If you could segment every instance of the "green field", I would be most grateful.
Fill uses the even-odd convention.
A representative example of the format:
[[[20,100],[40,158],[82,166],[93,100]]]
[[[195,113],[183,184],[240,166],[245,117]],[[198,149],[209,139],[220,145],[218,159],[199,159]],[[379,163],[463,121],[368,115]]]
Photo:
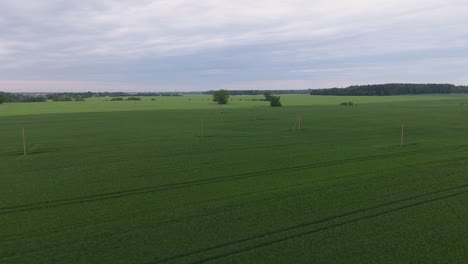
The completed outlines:
[[[0,105],[0,263],[359,263],[467,263],[468,257],[468,96],[321,97],[304,95],[282,95],[283,108],[272,108],[265,102],[251,100],[262,97],[234,96],[230,104],[220,107],[212,102],[209,96],[189,95],[180,97],[158,97],[153,102],[149,96],[138,102],[111,102],[101,98],[93,98],[85,102],[10,103]],[[29,155],[23,157],[21,129],[25,127]],[[400,147],[401,121],[405,119],[405,147]],[[302,116],[301,131],[293,129],[297,115]],[[354,101],[356,107],[338,106],[343,101]]]
[[[186,95],[182,97],[161,96],[153,97],[142,97],[143,101],[118,101],[110,102],[110,97],[104,98],[93,98],[89,99],[85,102],[59,102],[18,104],[0,104],[0,116],[41,114],[64,113],[93,112],[129,111],[142,110],[184,110],[213,109],[220,107],[216,105],[213,105],[211,96],[201,95]],[[410,101],[431,101],[438,100],[468,98],[466,95],[438,95],[416,96],[389,96],[383,97],[361,96],[316,96],[294,95],[282,95],[281,100],[286,106],[336,105],[340,104],[338,103],[351,101],[358,104],[399,102]],[[230,104],[222,106],[225,108],[251,108],[269,106],[266,102],[253,101],[265,98],[262,96],[232,96]]]

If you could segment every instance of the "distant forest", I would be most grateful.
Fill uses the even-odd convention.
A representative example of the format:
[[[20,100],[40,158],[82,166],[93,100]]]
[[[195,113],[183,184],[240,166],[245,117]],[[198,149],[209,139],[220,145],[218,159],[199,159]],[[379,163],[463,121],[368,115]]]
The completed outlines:
[[[456,86],[452,84],[421,84],[399,83],[392,83],[388,84],[360,85],[351,86],[344,88],[310,89],[306,90],[230,90],[230,95],[263,95],[267,92],[273,93],[277,95],[282,94],[299,94],[322,95],[351,96],[379,96],[402,95],[437,94],[445,94],[468,93],[468,86]],[[116,97],[139,96],[182,96],[185,94],[212,94],[216,91],[208,91],[204,92],[144,92],[136,93],[114,92],[105,92],[63,93],[4,93],[0,92],[0,102],[46,102],[47,100],[58,101],[81,101],[91,97]]]
[[[310,90],[229,90],[230,95],[263,95],[267,92],[273,93],[276,94],[310,94],[312,90],[308,89]],[[216,91],[210,90],[212,91],[203,92],[203,94],[212,94]]]
[[[326,95],[349,96],[379,96],[402,95],[434,94],[468,93],[468,86],[456,86],[452,84],[403,84],[394,83],[390,84],[364,85],[351,86],[346,88],[336,88],[322,89],[310,90],[310,95]]]
[[[64,93],[5,93],[0,91],[0,101],[11,102],[45,102],[49,100],[56,101],[83,101],[87,98],[94,97],[117,97],[140,96],[182,96],[182,93],[172,92],[156,92],[136,93],[114,92],[99,92],[95,93],[91,92],[77,93],[70,92]]]

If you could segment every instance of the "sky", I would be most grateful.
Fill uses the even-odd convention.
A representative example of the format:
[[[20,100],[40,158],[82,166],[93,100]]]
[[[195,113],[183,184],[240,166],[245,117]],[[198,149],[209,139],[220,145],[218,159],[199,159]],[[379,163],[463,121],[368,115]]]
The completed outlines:
[[[202,91],[218,89],[309,89],[395,82],[468,84],[468,0],[244,0],[82,0],[78,1],[60,0],[0,0],[0,91],[16,92],[109,91]]]

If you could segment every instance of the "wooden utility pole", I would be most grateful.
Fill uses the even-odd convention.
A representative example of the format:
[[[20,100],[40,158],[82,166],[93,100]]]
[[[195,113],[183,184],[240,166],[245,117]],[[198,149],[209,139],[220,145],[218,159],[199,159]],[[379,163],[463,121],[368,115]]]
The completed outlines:
[[[22,132],[23,144],[23,153],[25,157],[27,155],[26,144],[25,130],[26,129],[22,128]]]
[[[300,114],[296,114],[296,117],[293,129],[293,131],[296,131],[297,128],[297,131],[301,131],[302,115]]]
[[[404,130],[405,122],[403,119],[402,123],[401,132],[401,137],[400,144],[402,148],[404,145]]]

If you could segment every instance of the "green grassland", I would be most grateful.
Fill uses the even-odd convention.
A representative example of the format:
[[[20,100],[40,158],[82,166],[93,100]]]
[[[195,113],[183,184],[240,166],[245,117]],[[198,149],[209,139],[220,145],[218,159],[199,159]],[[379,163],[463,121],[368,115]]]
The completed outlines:
[[[85,102],[2,104],[0,111],[0,263],[467,263],[468,253],[468,96],[328,97],[301,95],[282,95],[283,108],[272,108],[265,102],[250,100],[259,97],[235,96],[229,105],[218,107],[206,96],[192,95],[180,97],[158,97],[155,102],[146,97],[137,102],[111,102],[101,98],[93,98]],[[21,130],[24,126],[30,155],[23,157]],[[405,120],[405,147],[400,147],[401,120]],[[297,115],[302,116],[301,132],[293,129]],[[338,106],[343,101],[354,101],[356,107]]]
[[[97,112],[128,111],[143,110],[166,110],[199,109],[211,109],[220,107],[212,103],[212,97],[208,95],[186,95],[181,97],[175,96],[141,97],[142,101],[110,101],[111,97],[99,97],[88,99],[84,102],[66,102],[28,103],[28,105],[15,103],[5,104],[0,104],[0,116],[41,114],[62,113]],[[295,95],[281,95],[281,101],[288,106],[332,105],[337,105],[342,102],[346,102],[351,101],[357,104],[398,102],[411,101],[429,101],[468,98],[466,95],[437,95],[415,96],[414,95],[373,97],[371,96],[317,96]],[[257,101],[264,98],[262,94],[258,96],[232,96],[231,101],[228,105],[224,105],[223,108],[241,108],[264,107],[268,106],[268,103]]]

